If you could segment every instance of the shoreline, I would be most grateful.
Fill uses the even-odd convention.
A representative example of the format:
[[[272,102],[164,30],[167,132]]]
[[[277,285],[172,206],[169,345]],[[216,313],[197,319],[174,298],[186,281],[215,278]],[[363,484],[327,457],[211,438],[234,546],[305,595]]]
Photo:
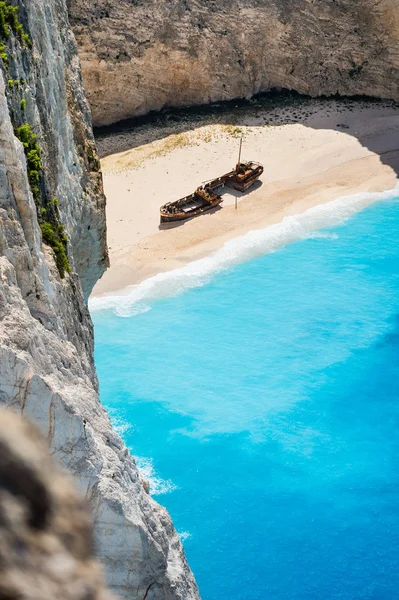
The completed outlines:
[[[360,192],[381,192],[395,187],[399,168],[399,113],[392,103],[323,101],[314,100],[302,106],[285,106],[283,116],[279,107],[264,112],[259,108],[240,110],[240,114],[223,115],[223,120],[235,123],[209,123],[209,119],[191,131],[185,123],[174,125],[176,132],[162,138],[162,132],[147,131],[154,141],[136,145],[145,139],[145,128],[138,133],[130,132],[132,149],[108,156],[102,160],[105,190],[108,200],[107,216],[108,220],[111,267],[97,285],[91,297],[114,295],[159,273],[171,271],[212,254],[232,239],[280,222],[286,217],[301,214],[309,208]],[[234,209],[235,193],[224,193],[223,208],[184,222],[178,226],[159,229],[159,206],[167,201],[181,197],[206,179],[231,169],[241,132],[244,136],[245,158],[262,162],[265,167],[261,185],[244,195],[238,195],[238,210]],[[124,134],[121,146],[129,145],[129,140]],[[284,122],[295,118],[298,122]]]
[[[152,301],[175,296],[190,289],[204,285],[214,276],[232,267],[273,252],[291,243],[316,237],[329,237],[328,232],[320,233],[324,230],[342,225],[349,219],[376,203],[399,198],[399,181],[393,189],[380,192],[361,192],[314,205],[301,213],[287,216],[281,221],[261,229],[251,230],[245,234],[226,241],[224,245],[216,251],[177,268],[154,275],[138,284],[130,285],[118,290],[89,298],[89,308],[94,311],[113,309],[118,316],[130,317],[150,310]]]

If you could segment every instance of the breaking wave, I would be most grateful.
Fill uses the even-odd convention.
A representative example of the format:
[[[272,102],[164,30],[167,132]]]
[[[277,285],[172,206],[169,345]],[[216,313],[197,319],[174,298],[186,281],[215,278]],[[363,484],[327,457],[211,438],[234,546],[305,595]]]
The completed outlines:
[[[130,317],[150,310],[150,301],[177,295],[189,289],[201,286],[207,283],[212,276],[237,264],[274,251],[291,242],[321,235],[328,237],[328,232],[317,234],[317,231],[343,222],[354,214],[376,201],[393,199],[398,196],[399,184],[393,190],[377,193],[363,193],[342,197],[333,201],[313,207],[301,214],[285,217],[283,221],[263,229],[250,231],[246,234],[228,241],[220,250],[202,259],[192,262],[181,268],[158,274],[137,285],[128,287],[118,293],[92,298],[89,303],[91,311],[113,310],[116,315],[123,317]]]
[[[152,460],[148,458],[135,456],[135,461],[138,468],[142,476],[149,482],[150,488],[150,492],[151,496],[164,494],[169,493],[177,489],[177,487],[172,481],[163,479],[158,476],[155,471]]]
[[[119,436],[123,438],[124,436],[132,427],[131,423],[130,423],[119,415],[117,410],[112,408],[107,408],[110,417],[113,428]]]

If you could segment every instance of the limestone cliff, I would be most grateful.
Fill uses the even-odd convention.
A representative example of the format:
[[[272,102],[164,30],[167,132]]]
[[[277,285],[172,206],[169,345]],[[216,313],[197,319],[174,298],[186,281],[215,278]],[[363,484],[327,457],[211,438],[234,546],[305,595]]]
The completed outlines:
[[[314,96],[337,94],[349,95],[364,94],[384,98],[399,99],[399,4],[397,0],[168,0],[96,0],[68,0],[72,24],[80,50],[84,79],[95,125],[101,125],[169,106],[193,105],[253,95],[274,88],[286,88]]]
[[[93,331],[86,300],[93,286],[108,265],[102,181],[91,128],[90,114],[83,90],[75,40],[69,28],[65,0],[13,0],[19,8],[18,21],[8,12],[9,25],[4,20],[4,3],[0,2],[0,403],[33,419],[47,438],[56,457],[74,476],[90,503],[95,525],[96,550],[106,569],[107,581],[119,596],[133,599],[162,600],[189,600],[199,598],[196,584],[186,562],[179,538],[166,511],[151,499],[128,451],[111,427],[109,419],[99,401],[93,357]]]

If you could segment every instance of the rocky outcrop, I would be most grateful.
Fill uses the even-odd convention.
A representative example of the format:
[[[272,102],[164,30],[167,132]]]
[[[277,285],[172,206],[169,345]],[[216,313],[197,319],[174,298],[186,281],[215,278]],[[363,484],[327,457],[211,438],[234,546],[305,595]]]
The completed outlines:
[[[88,600],[112,600],[105,588],[101,569],[93,557],[92,531],[86,505],[76,492],[70,481],[49,456],[48,450],[35,428],[8,412],[0,411],[0,537],[2,541],[0,548],[0,598],[10,600]]]
[[[19,17],[28,38],[24,38],[16,25],[0,51],[0,403],[28,417],[37,423],[60,463],[71,472],[90,504],[94,521],[96,553],[104,564],[107,582],[120,597],[141,600],[189,600],[198,598],[196,584],[186,562],[179,538],[166,511],[152,500],[131,456],[111,427],[109,418],[99,402],[93,355],[93,329],[85,300],[108,263],[105,234],[105,201],[92,132],[90,114],[83,90],[75,40],[69,28],[65,0],[18,0]],[[60,256],[64,261],[62,270],[59,263]]]
[[[79,46],[84,79],[95,125],[102,125],[163,108],[202,104],[215,101],[246,97],[275,88],[287,88],[312,96],[340,94],[344,95],[363,94],[382,98],[399,99],[399,3],[395,0],[171,0],[120,0],[116,2],[108,0],[68,0],[71,21]]]

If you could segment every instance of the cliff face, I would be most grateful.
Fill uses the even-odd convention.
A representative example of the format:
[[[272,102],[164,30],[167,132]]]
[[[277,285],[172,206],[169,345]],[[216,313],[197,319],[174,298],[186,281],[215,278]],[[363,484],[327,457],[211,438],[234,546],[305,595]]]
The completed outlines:
[[[362,94],[399,100],[399,3],[395,0],[173,0],[166,2],[159,0],[99,0],[94,3],[89,0],[68,0],[71,20],[79,47],[85,84],[95,124],[101,125],[169,106],[193,105],[253,95],[274,88],[286,88],[314,96],[337,94],[347,95]]]
[[[47,438],[56,457],[74,476],[90,503],[95,524],[96,551],[105,566],[108,583],[120,597],[153,600],[189,600],[199,598],[195,582],[186,562],[178,536],[166,511],[151,499],[128,451],[111,427],[109,419],[99,401],[93,357],[93,329],[85,300],[107,265],[106,235],[102,181],[92,135],[90,114],[83,90],[75,40],[69,28],[65,0],[18,0],[19,18],[25,33],[10,15],[10,24],[5,31],[0,19],[0,403],[34,420]]]

